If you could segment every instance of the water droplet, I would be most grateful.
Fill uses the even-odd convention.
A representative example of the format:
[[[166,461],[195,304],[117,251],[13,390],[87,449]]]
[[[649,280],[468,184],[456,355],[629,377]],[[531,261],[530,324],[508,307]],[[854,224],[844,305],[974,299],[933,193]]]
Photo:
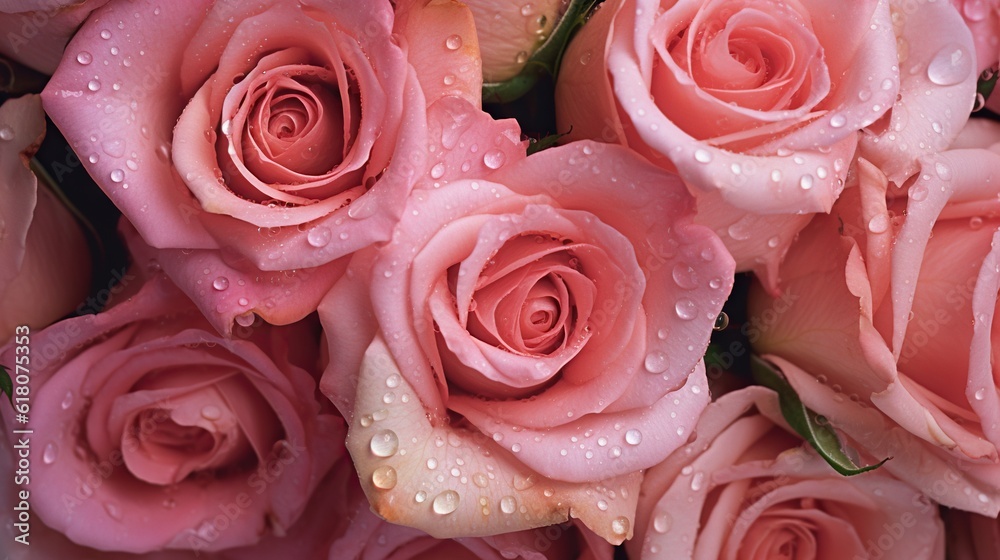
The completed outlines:
[[[841,114],[837,114],[832,116],[830,120],[830,126],[834,128],[840,128],[846,125],[846,117]]]
[[[672,516],[668,513],[664,512],[659,514],[654,518],[653,525],[654,530],[658,533],[666,533],[672,525]]]
[[[804,190],[810,190],[813,186],[814,180],[812,175],[806,174],[801,177],[799,183],[800,187]]]
[[[450,50],[456,50],[460,48],[463,43],[462,38],[458,35],[451,35],[446,39],[445,43],[446,47]]]
[[[505,163],[506,157],[504,153],[498,150],[492,150],[483,155],[483,159],[484,165],[490,169],[497,169]]]
[[[214,289],[218,291],[222,291],[226,290],[229,286],[229,281],[226,277],[220,276],[214,280],[212,285]]]
[[[695,269],[685,264],[678,264],[673,268],[672,275],[675,283],[680,287],[684,289],[695,289],[698,285],[698,278]]]
[[[503,513],[507,514],[511,514],[515,512],[517,506],[515,497],[509,496],[503,496],[500,501],[500,508]]]
[[[111,502],[106,502],[104,505],[105,510],[111,518],[117,520],[121,520],[123,516],[121,509],[115,504]]]
[[[414,501],[418,503],[423,503],[426,499],[427,495],[426,492],[421,490],[421,491],[416,492],[415,496],[414,497]]]
[[[644,365],[646,370],[651,373],[658,374],[666,371],[669,365],[669,358],[664,352],[658,351],[649,353],[645,358]]]
[[[984,20],[990,11],[984,0],[966,0],[963,6],[962,12],[966,19],[972,22],[976,22]]]
[[[969,225],[970,229],[977,230],[981,228],[983,224],[983,220],[980,216],[975,216],[970,218]]]
[[[443,515],[449,514],[457,510],[460,498],[458,493],[453,490],[446,490],[435,497],[432,503],[432,508],[435,513]]]
[[[387,429],[378,431],[371,437],[370,448],[373,454],[378,457],[389,457],[395,454],[398,449],[398,438],[395,432]]]
[[[770,176],[771,180],[776,183],[780,182],[782,178],[782,174],[780,170],[775,169],[771,171]]]
[[[475,472],[472,476],[473,483],[478,487],[482,488],[486,488],[488,484],[488,480],[485,474],[481,472]]]
[[[694,302],[685,298],[678,301],[675,306],[675,311],[678,317],[685,320],[693,320],[697,315],[697,308]]]
[[[58,452],[58,448],[55,443],[51,442],[44,447],[42,459],[44,464],[50,465],[56,460]]]
[[[908,191],[908,195],[911,200],[919,202],[925,200],[928,194],[928,189],[925,185],[921,183],[917,183],[910,187]]]
[[[868,224],[869,231],[876,234],[884,233],[888,228],[889,223],[886,214],[879,214],[873,217],[872,217]]]
[[[728,315],[724,312],[720,312],[716,318],[715,322],[713,326],[713,330],[718,331],[725,330],[728,326],[730,321]]]
[[[100,32],[100,37],[103,39],[107,40],[111,38],[111,33],[109,30],[105,29]]]
[[[110,176],[111,181],[117,183],[121,183],[124,179],[124,171],[120,169],[115,169],[111,171]]]
[[[708,163],[712,161],[712,154],[708,151],[704,149],[697,149],[694,153],[694,157],[697,162],[704,163]]]
[[[521,452],[520,451],[522,446],[518,443],[516,443],[511,446],[511,451],[515,453]]]
[[[98,91],[101,87],[101,82],[97,79],[93,79],[88,82],[87,87],[89,91],[94,92]]]
[[[515,58],[515,62],[518,64],[522,64],[526,62],[528,58],[528,53],[525,51],[522,51],[518,52]]]
[[[932,59],[927,68],[927,75],[931,82],[944,86],[958,84],[967,78],[973,70],[973,58],[966,51],[964,47],[956,43],[952,43],[941,49]]]
[[[629,532],[630,523],[627,517],[621,516],[614,519],[611,524],[611,528],[613,533],[617,535],[625,535]]]
[[[598,500],[597,505],[598,509],[602,511],[607,511],[607,510],[609,506],[606,500],[601,499],[603,500]]]
[[[442,163],[438,163],[432,167],[430,171],[430,174],[433,179],[437,179],[441,178],[444,174],[445,170],[445,165]]]
[[[77,62],[82,65],[87,65],[91,63],[93,59],[92,54],[86,51],[81,51],[76,58]]]
[[[254,323],[256,319],[255,315],[251,310],[242,314],[235,316],[234,321],[239,325],[243,327],[251,327]]]
[[[953,175],[952,171],[949,166],[942,162],[939,161],[935,163],[935,172],[939,178],[945,181],[950,181]]]
[[[68,391],[64,397],[60,405],[62,410],[68,410],[72,405],[74,399],[74,395],[72,391]]]
[[[241,306],[246,306],[249,304],[249,300],[245,297],[241,297],[240,299],[239,297],[238,304]]]
[[[372,415],[362,415],[359,421],[362,427],[369,427],[373,424],[374,420]]]
[[[705,476],[703,472],[697,472],[693,474],[692,479],[690,485],[691,490],[696,492],[700,490],[703,486]]]
[[[642,440],[642,435],[640,431],[636,429],[631,429],[625,432],[625,441],[630,445],[638,445]]]
[[[985,388],[981,388],[976,391],[975,390],[974,396],[975,400],[980,401],[984,400],[986,392]]]
[[[372,476],[372,482],[375,487],[384,490],[392,489],[396,485],[397,479],[397,474],[394,468],[390,466],[384,465],[374,469]]]
[[[609,456],[612,458],[618,458],[621,456],[622,452],[621,448],[618,446],[613,446],[609,451]]]
[[[307,235],[307,241],[310,246],[317,248],[322,248],[329,244],[332,237],[332,233],[330,229],[324,226],[319,226],[310,229]]]

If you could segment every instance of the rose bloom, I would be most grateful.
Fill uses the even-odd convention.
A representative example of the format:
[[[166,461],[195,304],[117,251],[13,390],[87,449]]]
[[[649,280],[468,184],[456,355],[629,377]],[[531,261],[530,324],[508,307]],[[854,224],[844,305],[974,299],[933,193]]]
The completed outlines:
[[[918,491],[881,470],[850,477],[840,475],[788,428],[781,416],[776,393],[761,387],[752,387],[725,395],[710,405],[698,423],[696,440],[646,472],[639,504],[636,538],[626,544],[630,558],[673,558],[751,560],[782,558],[801,560],[944,560],[945,534],[936,506]]]
[[[714,321],[731,288],[733,262],[711,230],[691,223],[691,200],[678,180],[620,147],[584,142],[544,151],[512,163],[482,178],[427,181],[415,190],[390,244],[355,256],[348,272],[319,307],[331,355],[321,386],[349,420],[348,446],[375,512],[390,522],[416,527],[436,537],[487,535],[560,523],[571,514],[607,540],[619,543],[630,535],[641,470],[655,463],[688,440],[694,420],[709,400],[702,357]]]
[[[43,93],[46,109],[71,143],[92,176],[157,253],[156,260],[223,333],[253,321],[253,313],[276,325],[293,322],[310,313],[343,270],[345,254],[388,238],[426,154],[426,107],[442,97],[480,93],[481,74],[472,15],[459,4],[424,6],[424,2],[401,2],[399,19],[388,1],[302,3],[277,0],[255,4],[201,1],[160,5],[112,1],[90,17],[74,38],[62,63]]]
[[[948,44],[959,58],[971,59],[972,42],[961,18],[947,2],[919,3],[918,8],[899,11],[887,1],[817,2],[654,0],[615,0],[604,3],[571,44],[563,60],[556,91],[558,124],[570,139],[589,138],[628,145],[659,165],[678,172],[698,200],[698,221],[714,229],[737,260],[737,270],[755,270],[772,290],[777,290],[777,265],[796,235],[814,212],[828,212],[842,189],[863,128],[873,128],[868,146],[884,159],[911,157],[917,149],[929,151],[945,147],[969,114],[976,80],[970,64],[952,69],[949,58],[930,72],[928,62]],[[907,73],[901,78],[899,43],[908,45]],[[892,108],[891,123],[880,120]]]
[[[19,324],[41,328],[72,312],[86,296],[90,282],[90,252],[81,228],[60,201],[45,186],[39,187],[37,179],[27,164],[37,150],[45,134],[45,122],[39,97],[34,94],[6,101],[0,109],[0,199],[4,202],[0,209],[0,310],[0,342],[6,342]]]
[[[34,430],[29,488],[32,515],[78,544],[98,549],[140,553],[165,549],[217,550],[254,544],[267,534],[281,535],[299,519],[314,489],[343,451],[343,422],[318,396],[314,374],[317,346],[315,325],[300,323],[285,327],[260,326],[242,340],[220,338],[191,303],[161,275],[154,275],[138,291],[133,283],[122,299],[103,313],[66,320],[14,340],[0,351],[0,364],[22,364],[27,354],[31,380],[30,423],[16,424],[13,411],[5,407],[3,416],[9,435],[14,427]]]
[[[920,159],[921,170],[906,190],[908,196],[886,202],[887,179],[881,171],[863,159],[857,163],[856,184],[846,192],[830,216],[817,218],[802,234],[783,265],[784,304],[759,289],[750,293],[751,341],[758,351],[774,355],[806,404],[825,416],[875,457],[895,457],[883,467],[920,488],[942,504],[994,516],[1000,511],[999,400],[994,362],[998,281],[998,190],[1000,126],[973,120],[950,150]]]

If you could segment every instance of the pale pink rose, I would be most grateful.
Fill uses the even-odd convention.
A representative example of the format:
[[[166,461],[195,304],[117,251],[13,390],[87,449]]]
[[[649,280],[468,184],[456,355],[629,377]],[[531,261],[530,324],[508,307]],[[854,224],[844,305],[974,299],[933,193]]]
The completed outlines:
[[[31,429],[30,493],[33,516],[78,544],[99,549],[138,553],[167,549],[217,550],[255,544],[268,534],[281,535],[299,519],[313,491],[337,458],[342,456],[343,421],[318,398],[315,370],[318,331],[315,324],[299,323],[285,327],[260,326],[245,340],[222,339],[181,292],[159,274],[103,313],[66,320],[40,331],[18,336],[0,351],[0,360],[14,375],[18,356],[30,355],[30,407],[17,411],[31,417],[26,426],[15,422],[14,412],[3,406],[4,423],[13,444],[19,440],[10,430],[20,426]]]
[[[481,46],[483,79],[487,82],[503,82],[519,74],[532,54],[542,45],[558,24],[568,2],[561,0],[536,0],[525,3],[496,0],[469,0],[465,2],[474,15],[478,40]]]
[[[921,158],[919,174],[908,189],[908,199],[897,198],[886,204],[887,177],[862,158],[857,165],[857,184],[846,192],[830,216],[817,218],[802,234],[783,265],[784,302],[758,291],[751,293],[752,339],[757,351],[775,355],[806,404],[827,417],[874,457],[894,456],[884,468],[919,487],[944,505],[995,516],[1000,510],[1000,404],[992,355],[996,338],[994,318],[1000,277],[999,188],[994,177],[1000,176],[1000,128],[994,123],[984,126],[974,121],[952,150]]]
[[[90,13],[105,4],[109,0],[2,0],[0,4],[0,54],[46,74],[50,74],[54,72],[71,37]]]
[[[348,444],[374,511],[391,522],[412,526],[437,537],[478,536],[561,523],[570,515],[615,544],[629,537],[641,470],[656,463],[688,439],[694,420],[709,400],[702,357],[714,321],[731,288],[733,262],[711,230],[691,223],[691,200],[678,180],[618,146],[581,142],[532,155],[479,178],[424,183],[416,189],[390,244],[355,256],[347,273],[319,307],[331,355],[321,386],[349,420]]]
[[[850,477],[840,475],[788,428],[781,416],[776,394],[766,388],[752,387],[725,395],[710,405],[697,424],[697,440],[646,472],[639,504],[636,537],[626,545],[630,558],[671,558],[753,560],[784,558],[803,560],[944,560],[945,531],[935,504],[917,490],[881,470]]]
[[[410,2],[398,23],[388,0],[357,3],[272,1],[251,4],[202,1],[162,4],[112,2],[87,20],[43,94],[47,110],[79,154],[84,165],[154,251],[153,257],[223,333],[231,330],[234,319],[250,322],[254,313],[275,324],[294,322],[310,312],[345,268],[341,258],[362,247],[386,240],[401,212],[415,175],[425,172],[427,138],[426,109],[443,96],[479,97],[481,83],[472,17],[458,4]],[[446,49],[447,37],[466,37],[466,48]],[[443,76],[450,71],[455,81],[449,86]]]
[[[779,4],[761,1],[703,0],[608,0],[573,40],[563,60],[556,88],[558,125],[571,139],[588,138],[628,145],[659,165],[678,172],[698,200],[698,221],[716,230],[736,259],[738,270],[756,270],[774,289],[778,262],[811,213],[828,211],[841,190],[858,141],[858,131],[876,122],[894,104],[900,82],[896,44],[888,1],[876,0],[844,2],[796,1]]]
[[[43,327],[72,312],[86,296],[90,285],[90,252],[82,230],[66,208],[46,187],[39,187],[37,179],[27,164],[37,150],[45,133],[45,122],[39,97],[34,94],[6,101],[0,109],[0,204],[0,310],[0,341],[7,341],[18,324],[38,328]]]

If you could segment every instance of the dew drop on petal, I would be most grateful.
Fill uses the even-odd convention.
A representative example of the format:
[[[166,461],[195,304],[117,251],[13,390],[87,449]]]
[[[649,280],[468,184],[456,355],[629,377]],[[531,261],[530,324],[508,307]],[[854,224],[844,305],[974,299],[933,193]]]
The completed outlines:
[[[463,43],[462,38],[458,35],[451,35],[446,39],[445,43],[446,47],[450,50],[456,50],[460,48]]]
[[[846,125],[846,117],[841,114],[837,114],[832,116],[830,120],[830,126],[834,128],[840,128]]]
[[[678,317],[685,320],[693,320],[697,315],[697,308],[694,302],[685,298],[678,301],[675,305],[675,311]]]
[[[669,358],[664,352],[660,351],[650,352],[645,358],[644,365],[646,370],[651,373],[658,374],[663,372],[669,367]]]
[[[497,169],[505,163],[506,157],[504,153],[498,150],[492,150],[483,155],[483,159],[484,165],[490,169]]]
[[[378,431],[372,437],[370,443],[370,449],[375,456],[382,457],[390,457],[396,453],[399,445],[398,438],[395,432],[387,429]]]
[[[672,525],[672,518],[670,514],[665,512],[657,514],[653,521],[653,527],[656,532],[662,534],[667,532]]]
[[[968,78],[973,69],[973,58],[960,44],[952,43],[941,49],[932,59],[927,68],[927,77],[935,84],[945,86],[957,84]]]
[[[873,217],[872,217],[868,224],[869,231],[876,234],[884,233],[888,228],[889,223],[886,215],[881,213]]]
[[[324,226],[319,226],[310,229],[307,235],[307,241],[310,246],[317,248],[322,248],[329,244],[332,237],[332,233],[330,229]]]
[[[397,474],[394,468],[390,466],[384,465],[374,469],[372,476],[372,482],[375,487],[384,490],[388,490],[395,487],[397,480]]]
[[[94,92],[98,91],[101,87],[100,81],[96,79],[88,81],[87,87],[89,91]]]
[[[82,65],[87,65],[91,63],[93,59],[92,54],[86,51],[81,51],[76,58],[77,62]]]
[[[517,507],[516,500],[513,496],[503,496],[500,501],[500,509],[503,513],[507,514],[511,514],[515,512]]]
[[[611,528],[613,533],[617,535],[625,535],[629,532],[630,523],[627,517],[621,516],[614,519],[611,524]]]
[[[56,460],[58,452],[58,448],[55,443],[50,442],[44,448],[42,457],[43,463],[47,465],[52,464]]]
[[[630,445],[638,445],[642,440],[642,435],[640,431],[636,429],[631,429],[625,432],[625,441]]]
[[[702,163],[707,163],[711,162],[712,158],[712,154],[708,151],[704,149],[697,149],[694,153],[694,157],[697,162]]]
[[[222,291],[226,290],[229,286],[229,280],[223,276],[219,276],[214,280],[212,285],[214,289],[218,291]]]
[[[436,496],[432,502],[432,508],[435,513],[443,515],[449,514],[457,510],[460,499],[459,494],[453,490],[446,490]]]

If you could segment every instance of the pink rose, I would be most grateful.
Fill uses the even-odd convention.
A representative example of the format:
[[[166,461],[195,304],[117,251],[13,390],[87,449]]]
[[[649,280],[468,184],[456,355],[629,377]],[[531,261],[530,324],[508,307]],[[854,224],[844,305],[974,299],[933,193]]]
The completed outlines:
[[[697,424],[697,440],[646,472],[640,500],[636,538],[627,544],[630,558],[675,558],[765,560],[776,558],[857,560],[861,559],[944,560],[944,528],[935,505],[915,489],[879,470],[848,478],[836,472],[783,423],[776,395],[765,388],[753,387],[728,394],[711,404]]]
[[[43,94],[48,112],[80,154],[85,166],[155,252],[153,257],[222,332],[229,332],[235,319],[248,324],[256,313],[272,324],[290,324],[312,311],[346,265],[341,258],[366,245],[386,240],[405,203],[414,175],[424,171],[427,141],[425,109],[440,97],[478,92],[481,84],[472,18],[453,14],[461,6],[428,6],[410,1],[395,30],[393,7],[385,0],[356,4],[325,1],[306,4],[273,1],[249,4],[201,1],[160,6],[113,1],[87,20]],[[443,46],[454,35],[454,49]],[[449,28],[442,21],[460,22]]]
[[[571,44],[563,62],[557,86],[558,123],[574,137],[626,144],[667,169],[676,169],[698,200],[698,221],[713,228],[736,258],[738,270],[755,270],[772,291],[778,286],[777,264],[811,213],[829,211],[842,188],[862,130],[866,128],[866,148],[886,161],[909,158],[947,145],[971,110],[975,75],[941,63],[928,76],[927,64],[950,43],[959,58],[972,47],[967,30],[955,10],[946,3],[920,3],[918,8],[901,12],[884,0],[853,2],[790,2],[778,7],[769,2],[669,0],[618,0],[605,3]],[[897,43],[909,46],[910,60],[901,76]],[[879,120],[892,108],[891,130]],[[899,38],[894,31],[896,22],[905,22]],[[901,90],[906,102],[896,104]]]
[[[1000,509],[1000,404],[993,361],[999,258],[997,178],[1000,174],[1000,126],[973,121],[952,149],[920,160],[921,170],[908,189],[908,201],[897,198],[886,204],[887,177],[867,161],[858,160],[855,186],[846,192],[829,217],[816,218],[802,234],[783,265],[784,301],[758,291],[751,293],[750,315],[758,318],[751,339],[757,351],[773,355],[809,407],[824,415],[874,457],[895,457],[884,467],[945,505],[995,516]]]
[[[17,325],[28,325],[34,328],[43,327],[72,312],[86,296],[90,282],[90,257],[87,242],[74,218],[46,187],[39,188],[37,179],[28,166],[28,161],[38,149],[45,132],[45,122],[39,96],[29,95],[6,101],[0,108],[0,197],[3,203],[0,207],[0,310],[0,341],[8,340]]]
[[[996,66],[1000,57],[1000,3],[995,0],[951,0],[952,4],[958,9],[971,32],[975,42],[976,56],[976,72],[982,72]]]
[[[284,327],[259,326],[247,341],[220,338],[196,309],[160,275],[154,277],[135,294],[98,315],[65,320],[42,331],[18,336],[0,352],[0,362],[12,370],[18,356],[30,356],[30,421],[26,427],[33,430],[30,487],[32,512],[45,524],[81,546],[138,553],[166,549],[217,550],[254,544],[268,534],[280,535],[300,517],[315,487],[342,452],[342,421],[319,402],[313,373],[316,357],[315,328],[305,323]],[[4,406],[4,422],[9,432],[16,425],[13,412]]]
[[[54,72],[72,35],[91,12],[105,4],[109,0],[2,0],[0,6],[0,54],[49,75]]]
[[[629,536],[641,469],[654,465],[689,438],[693,421],[709,400],[702,357],[714,321],[731,287],[733,262],[711,231],[691,223],[690,199],[677,179],[619,147],[583,142],[534,154],[481,178],[422,183],[415,191],[390,244],[356,256],[348,272],[319,307],[331,358],[321,385],[349,420],[348,446],[374,511],[391,522],[412,526],[437,537],[488,535],[564,522],[571,513],[608,541],[619,543]]]

